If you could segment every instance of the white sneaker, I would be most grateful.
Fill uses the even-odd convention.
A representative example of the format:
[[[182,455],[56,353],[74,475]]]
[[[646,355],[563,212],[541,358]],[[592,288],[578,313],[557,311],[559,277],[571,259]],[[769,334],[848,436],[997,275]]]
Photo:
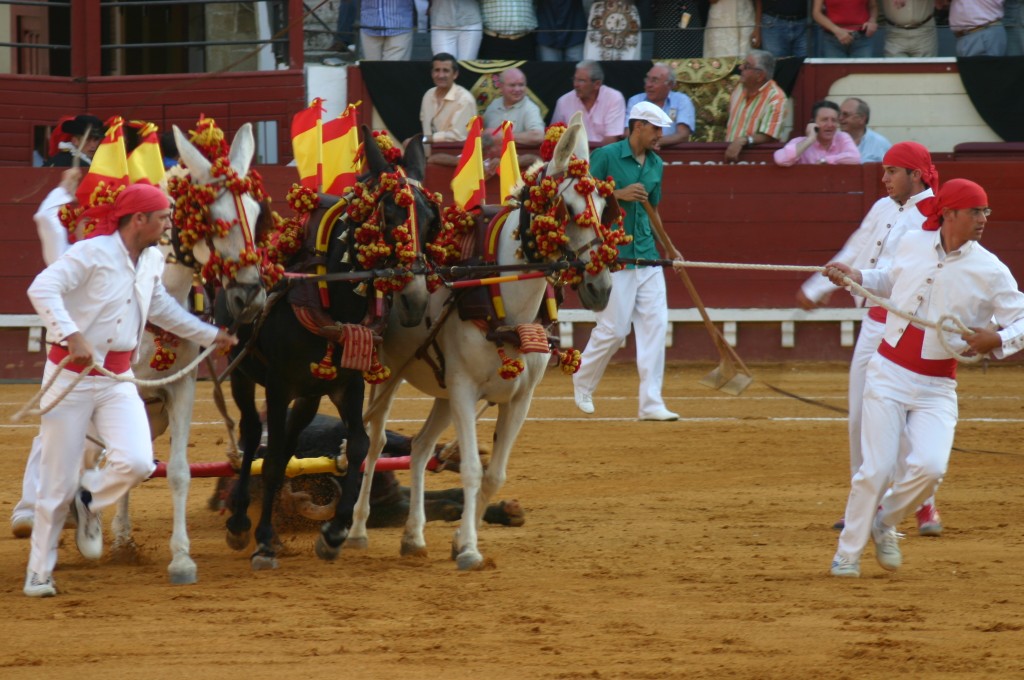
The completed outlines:
[[[679,419],[679,414],[670,411],[664,408],[639,417],[640,420],[645,421],[675,421]]]
[[[99,513],[92,512],[85,505],[81,497],[82,489],[75,494],[75,508],[77,516],[76,539],[77,547],[84,558],[94,560],[99,559],[103,552],[102,519]]]
[[[16,517],[12,517],[11,524],[11,530],[14,537],[19,538],[30,538],[34,523],[34,517],[31,515],[23,515]]]
[[[902,563],[902,555],[898,542],[904,536],[898,533],[894,527],[884,527],[876,520],[872,526],[872,538],[875,544],[876,559],[882,568],[892,572],[899,569]]]
[[[26,574],[26,579],[23,591],[26,596],[33,597],[51,597],[56,595],[57,593],[52,577],[48,577],[44,578],[35,572],[30,570]]]
[[[852,560],[837,553],[832,562],[830,571],[831,575],[836,577],[855,578],[860,577],[860,572],[859,561]]]
[[[583,412],[587,414],[592,414],[595,412],[595,408],[591,394],[583,392],[577,388],[574,388],[574,396],[577,407]]]

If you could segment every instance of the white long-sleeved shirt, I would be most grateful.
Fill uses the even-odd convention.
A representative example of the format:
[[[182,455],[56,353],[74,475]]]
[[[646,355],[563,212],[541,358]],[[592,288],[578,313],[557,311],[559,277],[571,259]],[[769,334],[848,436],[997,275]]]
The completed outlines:
[[[1024,297],[1009,269],[993,254],[977,242],[969,241],[957,250],[946,253],[942,245],[939,231],[907,232],[901,239],[890,268],[862,270],[863,286],[873,293],[889,298],[895,308],[930,322],[937,322],[942,315],[951,315],[969,327],[985,327],[993,318],[1001,329],[999,334],[1003,344],[992,353],[998,359],[1024,349]],[[952,358],[939,341],[935,328],[925,328],[921,356],[930,360]],[[909,322],[895,314],[888,314],[884,336],[885,341],[895,347]],[[967,351],[967,344],[958,334],[946,333],[945,338],[950,346],[960,352]]]
[[[919,202],[934,195],[930,187],[911,197],[902,205],[887,196],[880,198],[871,208],[857,230],[853,232],[844,246],[830,261],[840,262],[856,269],[886,269],[892,261],[893,255],[903,235],[909,230],[919,230],[926,219],[916,206]],[[814,274],[802,285],[801,290],[808,299],[817,302],[838,288],[822,275]],[[859,307],[866,303],[863,297],[854,295],[855,304]],[[867,302],[868,307],[875,304]]]
[[[102,364],[108,352],[137,350],[148,318],[169,332],[202,345],[212,345],[218,332],[217,327],[198,320],[181,306],[165,289],[161,279],[164,265],[163,256],[156,247],[143,249],[135,266],[118,231],[111,235],[96,237],[75,243],[67,252],[37,276],[28,289],[30,300],[46,325],[48,342],[58,342],[79,331],[93,347],[95,361]]]
[[[46,197],[33,217],[37,227],[37,232],[41,242],[44,262],[49,266],[69,248],[68,230],[59,221],[59,211],[60,207],[73,201],[74,197],[62,186],[57,186]]]

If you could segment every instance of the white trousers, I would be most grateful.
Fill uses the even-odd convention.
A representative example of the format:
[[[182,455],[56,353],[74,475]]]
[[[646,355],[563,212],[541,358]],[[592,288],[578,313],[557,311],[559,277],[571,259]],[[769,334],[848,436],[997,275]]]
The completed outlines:
[[[37,435],[33,440],[23,476],[22,495],[12,512],[11,518],[12,522],[21,519],[33,519],[36,499],[36,492],[38,484],[42,444],[41,435]],[[95,460],[101,452],[101,448],[88,439],[85,448],[85,460]],[[90,421],[88,434],[95,439],[99,439]]]
[[[433,54],[448,53],[460,60],[473,60],[477,58],[482,38],[482,22],[464,27],[450,28],[432,27],[430,31],[431,48]]]
[[[596,323],[582,356],[580,369],[574,376],[574,388],[589,395],[594,393],[609,362],[629,333],[631,325],[635,331],[637,368],[640,380],[638,417],[642,418],[665,408],[662,391],[665,362],[665,338],[668,325],[668,316],[664,271],[659,267],[641,267],[612,273],[612,289],[607,307],[596,315]]]
[[[79,486],[92,494],[90,509],[97,512],[113,504],[125,493],[150,476],[155,469],[151,439],[145,408],[134,385],[101,376],[84,377],[50,412],[42,416],[40,428],[41,449],[35,504],[35,514],[28,568],[45,577],[51,574],[56,564],[58,543],[69,506]],[[108,453],[104,465],[80,474],[87,431],[91,420]],[[60,374],[40,405],[45,408],[77,378],[79,374],[61,369]],[[44,382],[59,369],[51,362],[46,363]]]
[[[894,527],[935,490],[946,472],[958,416],[956,381],[948,378],[923,376],[899,366],[876,353],[868,364],[863,401],[863,420],[861,434],[863,462],[853,477],[845,515],[845,527],[839,537],[838,554],[853,560],[858,560],[870,537],[872,523],[877,512],[881,524]],[[891,493],[885,494],[891,480]],[[901,448],[901,436],[906,440]]]

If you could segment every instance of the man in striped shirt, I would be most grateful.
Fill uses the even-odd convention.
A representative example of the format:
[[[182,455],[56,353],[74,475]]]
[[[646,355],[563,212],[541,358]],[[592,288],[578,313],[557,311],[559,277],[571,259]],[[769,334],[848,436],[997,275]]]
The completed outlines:
[[[786,94],[773,79],[775,60],[771,53],[761,50],[751,49],[740,66],[740,85],[733,91],[726,134],[726,139],[729,143],[725,156],[726,162],[737,162],[742,151],[747,146],[778,141],[781,135],[784,119],[786,100]]]

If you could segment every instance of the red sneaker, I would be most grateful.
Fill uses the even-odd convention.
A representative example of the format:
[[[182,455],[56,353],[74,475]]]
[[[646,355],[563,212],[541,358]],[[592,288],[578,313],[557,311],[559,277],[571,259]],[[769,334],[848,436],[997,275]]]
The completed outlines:
[[[919,533],[922,536],[941,536],[943,529],[941,518],[939,513],[934,505],[926,504],[920,507],[916,512],[916,516]]]

